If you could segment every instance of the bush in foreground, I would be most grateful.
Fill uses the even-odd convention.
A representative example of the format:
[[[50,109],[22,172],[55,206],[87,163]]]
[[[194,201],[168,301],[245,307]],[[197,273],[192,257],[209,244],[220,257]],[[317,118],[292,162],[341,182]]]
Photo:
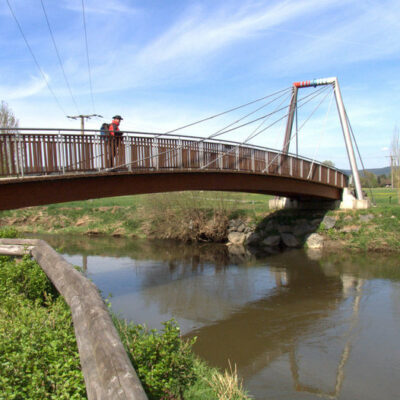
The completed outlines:
[[[73,326],[69,307],[55,289],[38,264],[26,255],[19,263],[9,257],[0,257],[0,399],[83,399],[87,398]],[[149,331],[142,326],[133,324],[114,318],[114,322],[135,368],[150,399],[223,400],[242,400],[247,399],[237,379],[236,371],[222,374],[196,358],[192,350],[193,341],[183,341],[180,336],[180,330],[174,321],[167,321],[160,332],[153,330]]]
[[[38,264],[27,257],[17,263],[9,257],[0,257],[0,398],[13,399],[86,399],[86,392],[82,374],[80,368],[80,362],[69,308],[61,297],[56,294],[55,290]]]

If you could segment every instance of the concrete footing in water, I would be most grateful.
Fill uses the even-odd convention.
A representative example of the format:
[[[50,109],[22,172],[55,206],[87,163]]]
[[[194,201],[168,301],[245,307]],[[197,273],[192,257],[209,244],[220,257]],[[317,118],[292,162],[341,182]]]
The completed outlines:
[[[269,210],[292,209],[346,209],[350,210],[363,209],[368,209],[370,206],[370,200],[368,199],[359,200],[354,196],[349,188],[343,188],[342,200],[328,200],[314,199],[300,200],[283,197],[278,197],[269,201]]]

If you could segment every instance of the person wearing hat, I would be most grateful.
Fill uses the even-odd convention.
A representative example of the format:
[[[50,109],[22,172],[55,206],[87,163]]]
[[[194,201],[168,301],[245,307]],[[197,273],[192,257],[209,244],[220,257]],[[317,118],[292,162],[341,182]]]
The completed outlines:
[[[111,138],[112,144],[111,150],[112,152],[111,167],[114,164],[112,159],[115,158],[116,160],[116,166],[123,164],[123,160],[118,159],[123,155],[123,151],[121,151],[121,141],[123,133],[119,130],[120,121],[124,119],[119,115],[115,115],[110,125],[109,126],[109,133]]]
[[[115,115],[113,118],[112,122],[109,126],[109,130],[110,136],[116,137],[120,137],[122,136],[122,132],[119,129],[120,121],[124,119],[119,115]]]

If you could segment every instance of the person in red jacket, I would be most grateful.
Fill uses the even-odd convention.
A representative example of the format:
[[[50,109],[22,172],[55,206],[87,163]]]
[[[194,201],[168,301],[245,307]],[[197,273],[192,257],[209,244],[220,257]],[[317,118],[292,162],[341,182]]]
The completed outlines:
[[[109,127],[109,133],[111,138],[112,144],[112,153],[111,166],[113,166],[113,158],[115,158],[116,166],[121,165],[123,161],[121,156],[123,155],[122,146],[122,142],[121,144],[123,132],[119,130],[120,121],[124,119],[119,115],[115,115]]]
[[[109,132],[111,136],[116,137],[121,137],[122,135],[122,133],[119,128],[120,122],[120,121],[124,119],[119,115],[115,115],[113,118],[112,122],[109,126]]]

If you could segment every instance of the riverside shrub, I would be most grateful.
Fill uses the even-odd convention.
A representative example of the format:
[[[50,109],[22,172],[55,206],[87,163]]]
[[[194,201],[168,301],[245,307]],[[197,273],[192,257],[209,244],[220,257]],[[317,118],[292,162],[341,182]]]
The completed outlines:
[[[143,325],[136,325],[114,318],[114,322],[125,346],[135,369],[150,400],[151,399],[183,399],[183,393],[197,378],[194,368],[195,361],[195,357],[191,349],[196,339],[189,341],[183,341],[180,336],[180,330],[175,321],[168,321],[163,323],[164,327],[161,331],[153,330],[147,330]]]
[[[83,399],[87,398],[70,312],[64,300],[57,293],[38,264],[27,257],[18,263],[8,257],[0,257],[0,399]]]

